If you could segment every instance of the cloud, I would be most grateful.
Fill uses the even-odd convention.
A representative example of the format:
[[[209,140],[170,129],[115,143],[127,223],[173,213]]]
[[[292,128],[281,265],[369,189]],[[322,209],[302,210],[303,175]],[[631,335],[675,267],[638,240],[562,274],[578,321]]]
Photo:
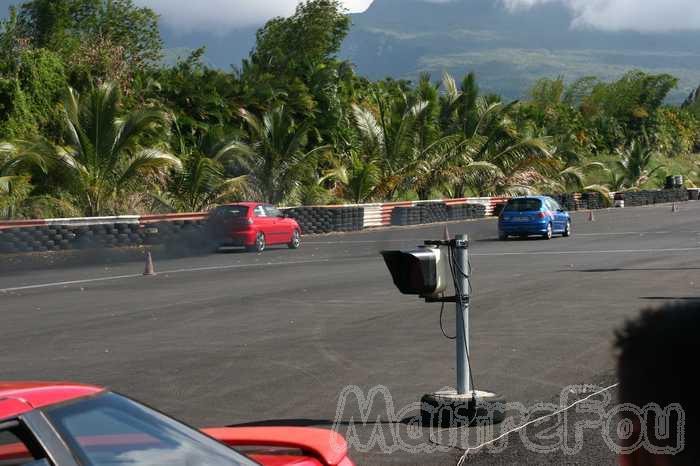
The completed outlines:
[[[507,7],[514,11],[521,8],[529,8],[537,5],[558,2],[564,4],[572,10],[574,14],[573,27],[592,27],[597,29],[617,31],[622,30],[630,30],[642,32],[659,32],[693,30],[700,30],[700,0],[502,0]]]
[[[512,11],[544,4],[562,3],[572,10],[574,16],[573,27],[589,27],[605,30],[631,30],[643,32],[656,32],[686,30],[700,30],[700,0],[492,0],[503,4]],[[141,5],[151,7],[161,15],[164,23],[173,28],[187,32],[195,30],[204,31],[224,32],[229,29],[250,26],[258,26],[274,16],[287,16],[293,13],[299,0],[135,0]],[[373,0],[343,0],[344,5],[352,12],[364,11]],[[423,0],[434,3],[443,3],[469,0]]]
[[[135,0],[139,5],[150,7],[161,15],[163,21],[171,27],[178,28],[186,32],[197,30],[207,30],[224,31],[231,28],[251,26],[259,26],[269,19],[276,16],[287,16],[293,13],[299,0]],[[364,11],[369,5],[372,0],[342,0],[350,12]]]

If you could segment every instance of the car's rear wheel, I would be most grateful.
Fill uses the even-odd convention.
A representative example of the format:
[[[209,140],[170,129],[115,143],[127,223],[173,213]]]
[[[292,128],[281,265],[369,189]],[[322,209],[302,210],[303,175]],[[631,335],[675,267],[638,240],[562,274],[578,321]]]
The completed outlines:
[[[301,236],[299,231],[298,230],[294,230],[290,243],[288,243],[288,247],[291,249],[298,249],[301,245]]]
[[[546,232],[543,236],[543,239],[547,240],[551,240],[553,236],[553,228],[551,223],[550,222],[547,226],[547,228]]]
[[[248,246],[247,249],[252,252],[262,253],[265,249],[266,248],[266,244],[265,235],[261,232],[259,232],[256,237],[256,240],[254,245],[252,246]]]
[[[567,223],[564,231],[563,234],[564,237],[570,237],[572,233],[572,225],[570,220],[567,220]]]

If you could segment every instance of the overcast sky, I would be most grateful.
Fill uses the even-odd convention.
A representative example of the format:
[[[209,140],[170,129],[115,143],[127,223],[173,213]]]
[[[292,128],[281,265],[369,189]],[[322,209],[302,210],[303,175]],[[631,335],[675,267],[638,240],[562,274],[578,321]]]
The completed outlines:
[[[299,0],[136,0],[136,3],[149,7],[160,13],[164,21],[173,26],[189,30],[227,29],[232,27],[251,26],[258,26],[274,16],[287,16],[293,12]],[[342,0],[349,12],[358,12],[363,11],[371,4],[372,0]]]
[[[565,4],[573,10],[575,14],[574,26],[586,26],[609,30],[620,30],[653,31],[658,32],[678,30],[700,30],[700,0],[502,0],[511,8],[527,7],[537,4],[560,2]]]
[[[543,4],[556,2],[565,3],[575,14],[574,27],[591,27],[609,30],[665,31],[676,30],[700,29],[700,0],[492,0],[496,2],[501,2],[511,9],[526,8],[536,4]],[[273,16],[288,15],[293,12],[298,0],[135,0],[140,4],[151,7],[162,15],[164,21],[173,26],[187,30],[223,30],[234,27],[260,25]],[[373,0],[342,0],[350,12],[364,11]],[[423,0],[435,2],[448,2],[454,0]]]

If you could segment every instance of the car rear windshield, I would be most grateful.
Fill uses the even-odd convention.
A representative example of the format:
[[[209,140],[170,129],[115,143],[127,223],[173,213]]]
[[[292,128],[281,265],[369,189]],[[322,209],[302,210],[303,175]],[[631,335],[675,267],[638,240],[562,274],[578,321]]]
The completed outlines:
[[[540,211],[542,204],[541,200],[537,199],[513,199],[509,201],[503,211],[512,212]]]
[[[216,209],[214,213],[215,216],[224,219],[242,218],[246,218],[248,214],[248,207],[244,206],[239,206],[236,205],[232,206],[223,206]]]
[[[79,460],[79,464],[87,466],[190,466],[195,465],[218,466],[256,466],[254,462],[227,446],[171,418],[116,394],[109,393],[97,397],[80,399],[76,402],[49,408],[45,412],[55,428]]]

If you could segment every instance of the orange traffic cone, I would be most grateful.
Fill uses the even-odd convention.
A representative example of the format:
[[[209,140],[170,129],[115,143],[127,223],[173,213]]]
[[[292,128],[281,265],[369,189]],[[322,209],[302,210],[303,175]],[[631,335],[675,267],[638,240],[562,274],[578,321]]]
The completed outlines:
[[[144,276],[155,276],[156,274],[153,263],[152,255],[150,250],[148,250],[145,254],[145,265]]]
[[[595,222],[595,217],[593,211],[591,211],[589,212],[589,216],[588,218],[589,222]]]

